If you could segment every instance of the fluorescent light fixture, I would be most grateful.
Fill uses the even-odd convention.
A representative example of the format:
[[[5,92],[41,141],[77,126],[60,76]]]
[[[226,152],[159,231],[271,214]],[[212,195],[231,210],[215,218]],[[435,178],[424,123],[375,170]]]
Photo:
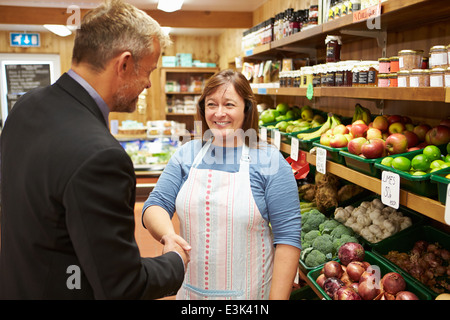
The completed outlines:
[[[72,32],[69,28],[64,25],[49,24],[45,24],[44,27],[50,31],[58,35],[59,36],[64,37],[69,35],[73,33]]]
[[[169,35],[172,29],[171,27],[161,27],[161,28],[164,33],[164,34]]]
[[[173,12],[178,10],[181,9],[184,0],[159,0],[157,8],[160,10],[167,12]]]

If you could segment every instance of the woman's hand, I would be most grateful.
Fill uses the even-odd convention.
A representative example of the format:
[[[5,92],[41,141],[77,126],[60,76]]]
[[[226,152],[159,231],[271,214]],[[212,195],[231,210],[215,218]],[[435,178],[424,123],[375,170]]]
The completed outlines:
[[[175,233],[171,233],[163,236],[161,238],[160,242],[164,245],[162,254],[164,254],[171,251],[177,251],[181,256],[182,257],[186,267],[190,260],[190,253],[191,247],[187,241],[177,234]]]

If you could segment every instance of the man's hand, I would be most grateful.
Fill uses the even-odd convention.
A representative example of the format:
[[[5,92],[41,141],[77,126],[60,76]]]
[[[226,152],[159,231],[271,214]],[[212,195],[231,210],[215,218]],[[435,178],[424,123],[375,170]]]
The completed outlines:
[[[174,251],[178,252],[181,256],[185,264],[185,271],[190,259],[190,253],[191,247],[183,238],[176,234],[167,234],[162,237],[160,241],[164,246],[163,249],[163,254],[168,253],[166,252]]]

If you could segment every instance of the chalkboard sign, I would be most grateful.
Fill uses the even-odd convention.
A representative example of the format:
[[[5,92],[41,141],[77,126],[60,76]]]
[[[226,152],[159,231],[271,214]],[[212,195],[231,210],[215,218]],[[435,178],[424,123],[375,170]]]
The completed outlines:
[[[34,88],[47,86],[51,84],[50,64],[9,64],[5,66],[7,92],[7,101],[8,113],[9,113],[17,100],[28,91]]]

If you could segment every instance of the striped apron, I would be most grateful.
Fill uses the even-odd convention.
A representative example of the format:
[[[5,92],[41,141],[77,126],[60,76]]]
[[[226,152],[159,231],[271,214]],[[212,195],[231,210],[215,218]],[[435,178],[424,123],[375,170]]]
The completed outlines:
[[[177,294],[177,299],[268,299],[271,281],[273,264],[273,245],[271,232],[267,221],[263,219],[255,202],[251,191],[249,169],[250,160],[248,148],[244,143],[239,172],[233,173],[215,170],[197,168],[211,144],[211,139],[203,147],[195,159],[188,176],[176,199],[176,211],[179,218],[181,235],[191,246],[190,262],[187,268],[184,282]]]

